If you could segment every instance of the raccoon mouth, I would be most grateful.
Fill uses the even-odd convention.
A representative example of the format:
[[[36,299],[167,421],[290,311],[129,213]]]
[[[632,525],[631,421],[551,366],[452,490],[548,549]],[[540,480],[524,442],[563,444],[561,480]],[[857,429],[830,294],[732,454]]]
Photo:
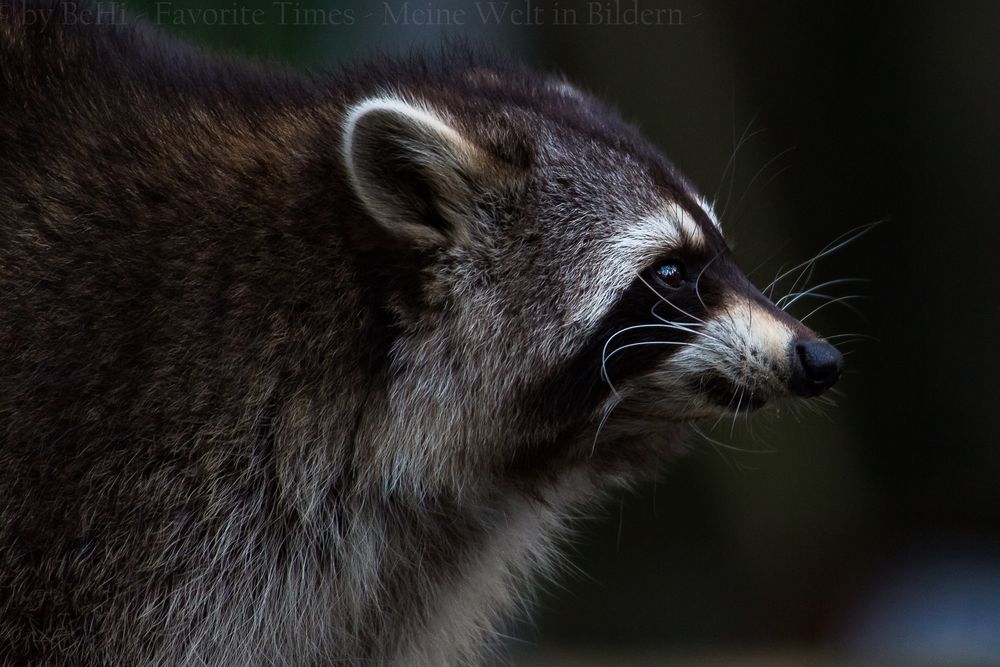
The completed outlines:
[[[698,390],[718,406],[733,412],[752,412],[765,406],[771,396],[764,391],[752,389],[748,386],[720,375],[713,375],[702,380]]]

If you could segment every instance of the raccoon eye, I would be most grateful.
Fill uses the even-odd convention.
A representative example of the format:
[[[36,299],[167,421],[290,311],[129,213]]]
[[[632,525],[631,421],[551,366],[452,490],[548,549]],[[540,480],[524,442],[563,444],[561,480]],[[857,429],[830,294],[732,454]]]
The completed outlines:
[[[661,263],[654,267],[653,274],[658,282],[672,289],[677,289],[685,282],[685,272],[684,265],[677,261],[668,261]]]

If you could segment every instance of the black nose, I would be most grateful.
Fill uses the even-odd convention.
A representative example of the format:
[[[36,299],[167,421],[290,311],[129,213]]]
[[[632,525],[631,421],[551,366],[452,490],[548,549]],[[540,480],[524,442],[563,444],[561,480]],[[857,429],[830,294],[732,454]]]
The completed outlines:
[[[832,345],[824,341],[800,339],[794,343],[791,362],[792,370],[789,386],[790,391],[797,396],[810,397],[818,395],[833,385],[837,380],[842,370],[843,358],[840,352]]]

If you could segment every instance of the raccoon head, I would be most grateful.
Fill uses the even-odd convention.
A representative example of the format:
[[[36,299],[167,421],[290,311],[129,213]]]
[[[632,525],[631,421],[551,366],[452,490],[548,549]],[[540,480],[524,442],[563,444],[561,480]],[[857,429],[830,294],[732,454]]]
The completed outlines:
[[[633,129],[596,101],[563,83],[502,72],[466,71],[439,81],[362,99],[349,106],[343,121],[342,161],[366,225],[365,236],[378,250],[387,303],[402,332],[392,348],[393,380],[384,437],[408,442],[385,459],[422,462],[422,470],[466,469],[487,461],[501,471],[523,462],[587,460],[643,460],[643,452],[676,449],[678,426],[703,417],[758,408],[774,399],[815,396],[831,386],[841,373],[842,357],[835,348],[773,304],[739,271],[713,211],[671,164]],[[612,445],[592,440],[600,426]]]

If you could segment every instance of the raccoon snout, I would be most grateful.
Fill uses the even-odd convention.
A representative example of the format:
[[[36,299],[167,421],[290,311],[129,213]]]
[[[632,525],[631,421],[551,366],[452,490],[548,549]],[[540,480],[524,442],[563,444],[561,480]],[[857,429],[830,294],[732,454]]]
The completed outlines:
[[[793,343],[791,353],[791,374],[789,382],[789,389],[795,396],[806,397],[817,396],[832,386],[840,376],[843,366],[843,355],[829,342],[819,340],[799,339]]]

